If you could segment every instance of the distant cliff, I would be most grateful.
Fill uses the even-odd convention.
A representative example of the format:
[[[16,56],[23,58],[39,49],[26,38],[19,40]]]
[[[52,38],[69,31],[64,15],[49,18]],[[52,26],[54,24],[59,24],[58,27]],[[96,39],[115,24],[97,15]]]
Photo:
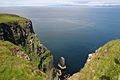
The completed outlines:
[[[100,47],[97,51],[96,49],[95,53],[89,54],[88,60],[87,61],[85,65],[81,71],[72,75],[68,80],[120,80],[120,40],[116,40],[109,42],[102,47]]]
[[[19,55],[19,56],[24,57],[24,56],[28,58],[27,59],[31,62],[32,62],[33,66],[34,69],[38,69],[48,76],[44,79],[42,80],[52,80],[56,78],[57,77],[56,72],[53,65],[53,57],[49,50],[42,44],[41,43],[38,38],[36,34],[33,29],[32,22],[29,20],[23,17],[17,16],[19,15],[7,14],[0,14],[0,40],[12,42],[15,45],[19,46],[19,48],[14,48],[13,47],[12,52],[16,53],[20,53],[17,51],[21,51],[18,49],[21,48],[24,52],[26,55],[27,56],[20,54]],[[3,47],[4,45],[3,43],[3,46],[0,46],[1,47]],[[12,72],[8,73],[11,74],[12,74]],[[5,77],[4,75],[3,79]],[[6,47],[8,46],[5,46],[5,48]],[[4,43],[6,44],[6,42]],[[1,42],[2,44],[2,41]]]

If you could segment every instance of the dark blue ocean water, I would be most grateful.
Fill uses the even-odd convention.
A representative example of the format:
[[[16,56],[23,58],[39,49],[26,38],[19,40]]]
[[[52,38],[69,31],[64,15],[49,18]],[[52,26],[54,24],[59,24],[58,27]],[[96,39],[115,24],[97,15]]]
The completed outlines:
[[[103,45],[107,42],[116,39],[120,39],[120,8],[99,8],[71,7],[26,7],[9,7],[4,8],[0,8],[0,13],[12,13],[20,15],[28,18],[32,20],[34,27],[35,32],[36,32],[40,39],[42,43],[46,45],[48,49],[50,49],[52,53],[54,56],[54,63],[56,67],[60,57],[63,56],[65,57],[66,61],[67,68],[66,73],[68,74],[70,73],[71,74],[78,71],[83,67],[85,62],[86,62],[87,57],[90,52],[93,52],[98,48]]]

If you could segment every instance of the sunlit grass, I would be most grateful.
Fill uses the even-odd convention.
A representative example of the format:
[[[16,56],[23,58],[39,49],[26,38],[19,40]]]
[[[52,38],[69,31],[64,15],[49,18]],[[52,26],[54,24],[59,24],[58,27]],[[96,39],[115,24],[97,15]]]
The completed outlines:
[[[0,23],[9,22],[16,22],[20,20],[27,20],[24,18],[16,15],[10,14],[0,14]]]
[[[95,54],[96,55],[92,57],[89,63],[87,63],[83,69],[81,71],[79,77],[80,75],[80,79],[78,80],[118,80],[118,78],[120,74],[120,40],[116,40],[112,41],[108,43],[99,49],[99,51]]]
[[[17,47],[17,46],[7,41],[1,41],[0,39],[0,80],[43,80],[44,77],[46,77],[41,74],[43,73],[39,73],[35,74],[33,73],[34,67],[33,63],[24,59],[22,59],[16,56],[17,55],[12,55],[12,53],[10,49],[13,48]]]

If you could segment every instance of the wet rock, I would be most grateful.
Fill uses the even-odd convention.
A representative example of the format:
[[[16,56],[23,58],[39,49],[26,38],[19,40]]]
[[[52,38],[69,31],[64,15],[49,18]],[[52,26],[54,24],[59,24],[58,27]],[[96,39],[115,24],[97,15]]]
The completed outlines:
[[[56,69],[57,73],[58,76],[62,76],[62,71],[58,69]]]
[[[68,80],[68,79],[70,76],[70,74],[66,75],[65,73],[64,78],[64,80]]]

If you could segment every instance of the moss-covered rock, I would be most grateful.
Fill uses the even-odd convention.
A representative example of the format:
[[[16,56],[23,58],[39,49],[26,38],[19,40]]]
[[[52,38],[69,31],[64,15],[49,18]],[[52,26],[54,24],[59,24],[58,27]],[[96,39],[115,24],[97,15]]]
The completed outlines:
[[[40,42],[37,36],[34,31],[32,26],[32,22],[31,21],[27,19],[16,15],[10,14],[0,14],[0,39],[5,41],[9,41],[22,48],[30,58],[31,61],[34,65],[34,67],[39,69],[45,73],[46,73],[49,77],[52,71],[52,74],[54,74],[53,71],[54,68],[53,63],[53,57],[49,50],[42,44]],[[49,79],[50,80],[53,78]]]

